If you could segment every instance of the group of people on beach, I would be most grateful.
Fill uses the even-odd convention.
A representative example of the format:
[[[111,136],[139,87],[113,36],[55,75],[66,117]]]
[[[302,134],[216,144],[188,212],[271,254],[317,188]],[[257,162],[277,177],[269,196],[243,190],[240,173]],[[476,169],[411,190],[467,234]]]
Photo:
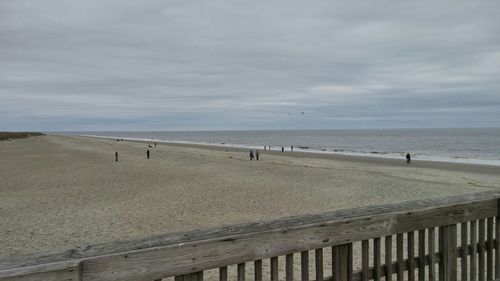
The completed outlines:
[[[150,157],[151,153],[149,149],[147,149],[146,152],[146,159],[150,159]],[[115,152],[115,162],[118,162],[119,160],[119,156],[118,152]],[[153,145],[149,144],[148,147],[151,148],[153,147]],[[157,145],[156,141],[154,144],[154,146],[155,148]]]
[[[271,150],[271,146],[270,145],[268,146],[264,146],[264,150]],[[283,146],[281,146],[281,152],[285,152],[285,147]],[[292,151],[294,151],[294,146],[290,146],[290,151],[294,152]]]

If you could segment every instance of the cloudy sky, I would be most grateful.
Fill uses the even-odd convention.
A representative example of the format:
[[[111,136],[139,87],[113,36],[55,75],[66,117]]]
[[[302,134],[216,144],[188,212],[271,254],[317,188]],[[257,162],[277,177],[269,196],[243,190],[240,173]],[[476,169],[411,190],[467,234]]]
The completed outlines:
[[[233,1],[95,0],[76,1],[60,0],[0,0],[0,130],[173,130],[347,128],[466,127],[500,127],[500,1],[278,1]]]

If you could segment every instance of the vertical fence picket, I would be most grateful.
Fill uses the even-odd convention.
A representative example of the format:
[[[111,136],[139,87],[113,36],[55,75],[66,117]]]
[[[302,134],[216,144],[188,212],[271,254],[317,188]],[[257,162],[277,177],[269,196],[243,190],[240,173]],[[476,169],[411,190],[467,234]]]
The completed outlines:
[[[457,236],[457,229],[456,224],[439,227],[439,247],[441,259],[439,263],[439,281],[449,281],[456,280],[457,276],[457,262],[456,258]]]
[[[374,274],[374,280],[376,281],[380,281],[381,273],[381,239],[377,237],[373,239],[374,254],[373,254]]]
[[[219,270],[219,281],[227,281],[227,267],[220,267]]]
[[[237,266],[237,280],[240,281],[245,281],[245,263],[239,263]]]
[[[258,260],[254,261],[254,277],[255,281],[262,281],[262,260]]]
[[[388,281],[392,281],[392,236],[386,236],[385,239],[385,280]]]
[[[414,269],[414,262],[413,264],[414,256],[414,233],[413,231],[407,233],[407,249],[408,269],[408,281],[413,281],[415,280]]]
[[[403,234],[397,234],[396,236],[397,264],[397,281],[403,281],[404,279],[404,273],[403,262],[404,258],[403,253],[404,253],[403,244]]]
[[[493,218],[487,218],[487,231],[486,252],[487,256],[486,263],[487,272],[486,276],[487,280],[493,280],[493,271],[494,273],[493,266]]]
[[[421,281],[425,281],[425,246],[426,248],[425,239],[425,229],[423,229],[418,231],[418,280]]]
[[[461,281],[467,281],[468,279],[468,231],[467,222],[463,222],[462,224],[461,222],[461,250],[460,254],[461,258]]]
[[[478,280],[481,281],[485,281],[485,219],[481,219],[480,218],[478,227],[479,231],[478,240],[479,247],[478,260]]]
[[[470,281],[476,281],[477,279],[477,221],[474,220],[470,222],[470,243],[471,247],[470,260]]]
[[[323,249],[321,248],[315,250],[315,266],[316,280],[323,280]]]
[[[302,252],[301,253],[301,280],[304,281],[309,281],[309,253],[308,251],[304,251]]]
[[[362,275],[362,281],[368,281],[369,279],[369,274],[368,276],[369,270],[369,240],[363,240],[362,243]]]
[[[500,218],[498,215],[495,219],[495,279],[499,279],[500,277]]]
[[[273,257],[270,259],[271,275],[271,281],[278,281],[279,276],[278,272],[278,257]]]
[[[432,227],[428,229],[428,245],[429,265],[428,271],[429,275],[429,281],[434,281],[435,279],[435,262],[436,264],[435,257],[435,229],[436,228]]]
[[[294,261],[293,254],[287,254],[286,257],[286,281],[293,281],[294,279]]]

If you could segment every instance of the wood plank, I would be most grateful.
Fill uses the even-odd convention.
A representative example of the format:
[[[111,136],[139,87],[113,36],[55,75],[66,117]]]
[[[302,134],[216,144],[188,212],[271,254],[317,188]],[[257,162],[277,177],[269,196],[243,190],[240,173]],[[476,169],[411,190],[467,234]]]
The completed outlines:
[[[226,281],[228,280],[227,271],[227,266],[223,266],[225,267],[220,267],[219,270],[219,280],[222,281]]]
[[[262,260],[258,260],[254,261],[254,277],[255,281],[261,281],[263,280],[262,273]]]
[[[369,279],[368,271],[369,269],[369,240],[363,240],[362,243],[362,270],[362,281],[368,281]]]
[[[404,264],[403,259],[404,261],[403,253],[404,255],[403,242],[404,244],[403,238],[403,234],[397,234],[396,239],[397,249],[396,247],[397,253],[397,281],[403,281],[404,279]]]
[[[418,231],[418,262],[418,280],[421,281],[425,281],[425,256],[426,258],[425,251],[426,246],[425,239],[425,229],[423,229]]]
[[[485,219],[480,219],[479,221],[478,228],[479,230],[478,239],[478,281],[485,281],[485,228]]]
[[[495,219],[495,279],[500,279],[500,216],[497,216]]]
[[[415,266],[413,262],[415,254],[414,253],[414,246],[415,242],[414,237],[414,232],[412,231],[407,233],[407,250],[408,270],[408,281],[414,281],[415,279]]]
[[[271,257],[270,261],[271,281],[278,281],[279,277],[278,271],[279,273],[278,266],[278,258],[277,256],[275,257]]]
[[[451,225],[439,227],[439,245],[440,253],[442,258],[439,264],[439,281],[446,281],[457,280],[457,261],[456,257],[457,239],[457,229],[456,224]]]
[[[287,254],[286,257],[286,280],[289,281],[293,281],[294,279],[294,255],[292,254]]]
[[[461,222],[461,249],[460,253],[461,259],[461,281],[467,281],[468,279],[468,229],[467,222],[463,222],[462,224]]]
[[[81,266],[80,261],[70,260],[60,262],[36,265],[14,269],[11,269],[0,271],[0,280],[5,281],[28,281],[51,280],[68,280],[81,281]]]
[[[434,281],[435,279],[435,266],[436,262],[435,255],[435,229],[433,226],[432,228],[428,228],[428,247],[429,265],[428,267],[429,281]]]
[[[237,266],[237,280],[240,281],[245,281],[245,263],[239,263]]]
[[[374,280],[376,281],[380,281],[381,273],[381,239],[377,237],[373,239],[374,251],[373,257],[374,271]]]
[[[301,254],[301,280],[304,281],[309,281],[309,252],[307,251],[302,251]]]
[[[470,222],[470,241],[471,249],[470,254],[471,252],[470,259],[470,281],[476,281],[477,279],[477,222],[478,221],[474,220]]]
[[[315,266],[316,280],[323,280],[323,249],[321,248],[315,250]]]
[[[392,272],[393,274],[392,267],[392,236],[386,236],[385,239],[385,280],[388,281],[392,281]]]
[[[319,215],[300,216],[267,222],[261,222],[201,231],[167,235],[139,240],[110,243],[103,245],[91,246],[83,249],[33,260],[17,260],[12,261],[0,260],[0,266],[24,265],[37,264],[56,258],[70,258],[81,257],[82,278],[98,281],[103,280],[121,280],[125,281],[152,280],[167,276],[181,275],[257,259],[265,258],[332,245],[337,245],[419,229],[497,215],[497,198],[497,192],[436,199],[431,199],[324,213]],[[0,276],[8,277],[18,273],[2,270]],[[124,249],[135,249],[125,252],[116,252]],[[308,237],[306,244],[303,237]]]
[[[345,275],[343,270],[344,266],[340,267],[341,269],[340,275],[341,277],[340,281],[352,281],[353,279],[353,258],[354,260],[353,251],[353,245],[354,244],[350,243],[345,247],[341,248],[341,254],[340,256],[342,260],[347,260],[347,267],[346,269],[347,271]]]
[[[369,237],[368,233],[363,234],[358,231],[353,235],[353,239],[345,241],[345,235],[333,242],[338,245],[392,234],[410,231],[415,227],[422,228],[488,217],[496,216],[494,201],[500,196],[500,192],[485,192],[480,193],[412,201],[383,205],[333,211],[320,214],[290,217],[275,220],[227,226],[187,232],[173,233],[126,241],[116,241],[69,250],[61,253],[46,255],[33,255],[14,257],[0,257],[0,270],[30,266],[73,259],[80,260],[92,260],[98,256],[104,259],[120,257],[126,252],[131,251],[137,254],[150,250],[156,252],[174,247],[180,250],[201,241],[208,243],[227,242],[228,237],[234,237],[233,242],[241,241],[242,237],[249,235],[254,237],[265,236],[270,232],[296,234],[297,230],[303,228],[310,229],[312,234],[317,226],[327,230],[338,227],[333,222],[347,221],[348,223],[365,221],[364,226],[374,225],[367,232],[377,231],[373,236]],[[311,237],[310,243],[317,245],[308,249],[324,247],[329,242],[316,242],[317,237]],[[377,226],[379,222],[385,223],[383,228]],[[396,220],[388,225],[386,220]],[[367,217],[374,217],[378,219],[371,220]],[[320,231],[319,236],[325,236]],[[427,220],[430,216],[434,220]],[[164,268],[169,267],[162,263]],[[293,233],[287,231],[293,229]],[[89,262],[89,266],[94,264]],[[232,243],[236,245],[240,243]]]
[[[493,280],[493,271],[494,273],[493,266],[494,262],[493,261],[493,251],[494,247],[493,242],[493,217],[489,217],[491,218],[487,218],[487,233],[486,248],[487,260],[486,258],[487,263],[486,264],[487,272],[486,276],[487,280]]]

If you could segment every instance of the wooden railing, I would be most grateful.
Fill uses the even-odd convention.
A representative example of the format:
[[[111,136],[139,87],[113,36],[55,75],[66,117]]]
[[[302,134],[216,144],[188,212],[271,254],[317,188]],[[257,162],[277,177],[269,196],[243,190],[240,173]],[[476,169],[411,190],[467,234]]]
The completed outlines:
[[[500,192],[486,192],[443,198],[439,198],[329,212],[321,214],[291,217],[272,221],[252,223],[184,233],[170,234],[140,240],[110,243],[78,249],[54,255],[0,259],[0,280],[80,280],[87,281],[110,280],[151,281],[174,276],[176,280],[227,280],[234,276],[238,280],[288,280],[379,281],[383,277],[386,281],[443,280],[482,281],[500,278],[500,253],[498,239],[500,235],[499,204]]]

